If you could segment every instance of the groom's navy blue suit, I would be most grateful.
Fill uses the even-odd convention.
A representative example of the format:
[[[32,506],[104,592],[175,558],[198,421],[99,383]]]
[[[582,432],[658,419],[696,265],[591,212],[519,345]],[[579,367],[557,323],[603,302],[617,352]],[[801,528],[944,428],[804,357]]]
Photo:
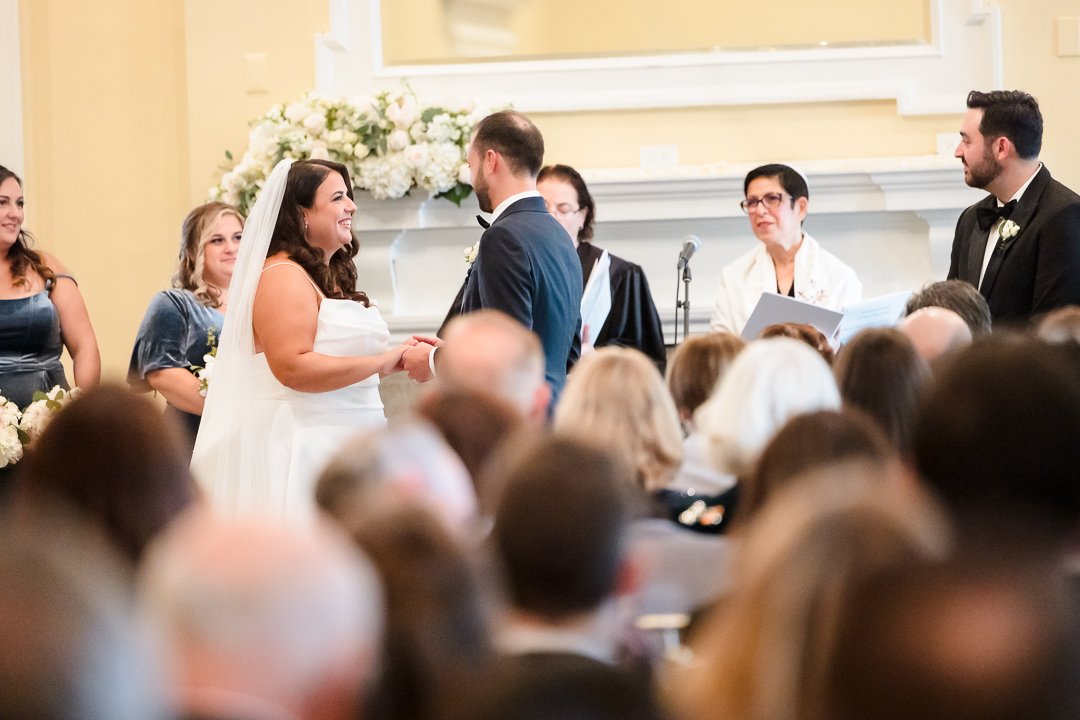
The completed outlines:
[[[1080,196],[1052,178],[1044,165],[1025,190],[1010,218],[1019,228],[1019,232],[1005,243],[1000,265],[993,269],[989,265],[980,287],[980,278],[989,232],[978,225],[977,215],[979,207],[996,208],[997,200],[992,194],[964,211],[957,223],[948,278],[965,280],[978,287],[987,300],[994,323],[1020,323],[1064,305],[1080,304]]]
[[[561,391],[569,369],[577,359],[580,351],[580,307],[583,288],[580,263],[568,233],[546,210],[543,199],[537,196],[520,199],[507,207],[483,233],[476,258],[465,283],[461,308],[462,313],[489,308],[508,313],[538,335],[545,355],[545,374],[556,398]]]

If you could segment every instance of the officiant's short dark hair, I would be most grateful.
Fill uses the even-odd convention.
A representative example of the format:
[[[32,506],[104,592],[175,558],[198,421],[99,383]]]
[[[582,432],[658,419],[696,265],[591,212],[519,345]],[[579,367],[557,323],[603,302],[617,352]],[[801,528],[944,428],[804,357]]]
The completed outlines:
[[[533,122],[524,114],[511,110],[503,110],[488,115],[476,125],[472,142],[481,154],[488,149],[494,150],[504,157],[515,174],[526,172],[531,177],[536,177],[543,163],[544,149],[543,136]]]
[[[774,163],[757,167],[749,172],[744,181],[744,196],[748,190],[749,184],[754,180],[760,178],[777,178],[783,190],[796,199],[802,197],[809,199],[809,191],[806,179],[800,173],[789,166],[782,164]]]
[[[1037,100],[1028,93],[1016,90],[984,92],[972,90],[967,97],[967,108],[972,109],[980,109],[984,112],[979,127],[979,132],[986,138],[1007,137],[1016,148],[1018,155],[1025,160],[1031,160],[1037,158],[1041,150],[1043,127],[1043,120]]]

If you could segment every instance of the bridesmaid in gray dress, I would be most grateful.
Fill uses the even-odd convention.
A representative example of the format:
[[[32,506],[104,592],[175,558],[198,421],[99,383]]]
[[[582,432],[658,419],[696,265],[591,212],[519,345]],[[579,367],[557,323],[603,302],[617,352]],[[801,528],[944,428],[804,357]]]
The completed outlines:
[[[23,227],[25,201],[21,179],[7,168],[0,166],[0,394],[23,409],[32,402],[35,391],[47,391],[57,385],[67,388],[68,383],[59,357],[65,346],[72,358],[75,384],[85,389],[97,385],[100,377],[100,358],[96,338],[78,286],[55,257],[32,249],[32,237]]]
[[[220,335],[228,302],[228,291],[242,234],[244,218],[235,207],[221,202],[210,202],[196,208],[184,219],[178,271],[173,280],[173,289],[160,292],[152,300],[137,334],[129,366],[128,381],[134,390],[141,392],[157,391],[167,402],[166,413],[179,421],[186,431],[189,450],[197,433],[204,404],[199,382],[191,368],[207,365],[204,358],[216,345],[216,340]]]

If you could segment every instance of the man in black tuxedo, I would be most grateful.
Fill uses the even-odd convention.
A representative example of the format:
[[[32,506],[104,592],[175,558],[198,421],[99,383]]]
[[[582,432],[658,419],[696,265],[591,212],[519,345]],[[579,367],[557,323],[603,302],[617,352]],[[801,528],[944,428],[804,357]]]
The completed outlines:
[[[1043,121],[1036,99],[1026,93],[1018,91],[971,92],[967,99],[968,109],[960,129],[961,140],[954,154],[963,162],[965,183],[989,191],[987,198],[963,211],[956,228],[948,278],[964,280],[978,287],[988,303],[995,326],[1002,322],[1018,324],[1063,305],[1080,304],[1080,196],[1053,179],[1038,158],[1041,148]]]
[[[537,334],[544,349],[546,381],[552,386],[553,399],[562,390],[569,367],[578,359],[582,273],[572,241],[556,220],[547,211],[543,200],[536,190],[536,177],[543,163],[544,145],[541,133],[526,116],[508,109],[485,117],[475,128],[468,154],[472,182],[481,210],[494,216],[482,234],[477,255],[466,280],[460,309],[464,313],[490,308],[506,313]],[[424,380],[432,343],[420,342],[407,350],[402,362],[412,378]]]

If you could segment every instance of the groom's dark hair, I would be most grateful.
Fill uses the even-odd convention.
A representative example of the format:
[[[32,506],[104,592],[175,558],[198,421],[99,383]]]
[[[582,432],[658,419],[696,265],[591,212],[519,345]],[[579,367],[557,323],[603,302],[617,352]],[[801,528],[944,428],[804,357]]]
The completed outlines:
[[[472,141],[481,156],[488,149],[494,150],[504,157],[515,174],[527,173],[529,177],[535,178],[543,164],[544,148],[544,141],[541,133],[527,116],[512,110],[504,110],[488,115],[477,124]]]
[[[987,139],[1005,136],[1015,146],[1018,154],[1022,159],[1032,160],[1037,158],[1041,150],[1043,127],[1043,119],[1036,99],[1028,93],[1017,90],[984,92],[972,90],[967,97],[967,108],[972,109],[982,109],[983,114],[978,131]]]

